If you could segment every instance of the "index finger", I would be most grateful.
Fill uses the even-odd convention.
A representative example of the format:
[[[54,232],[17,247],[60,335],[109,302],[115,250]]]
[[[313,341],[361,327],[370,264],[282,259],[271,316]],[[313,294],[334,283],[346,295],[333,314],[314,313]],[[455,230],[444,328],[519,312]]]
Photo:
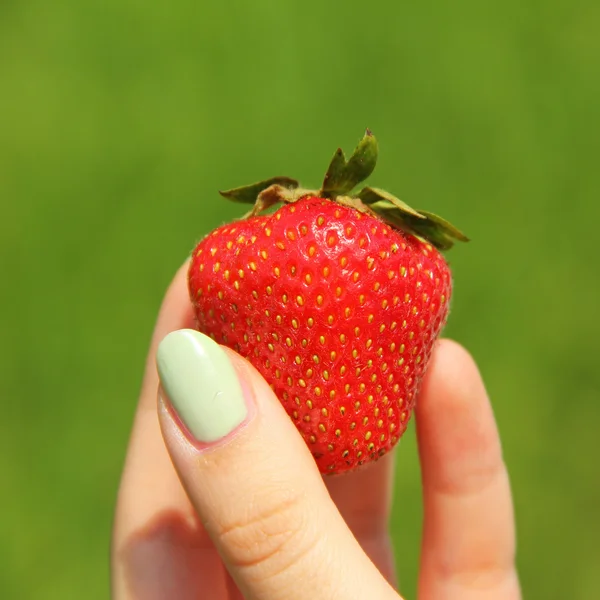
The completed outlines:
[[[188,266],[186,262],[177,272],[164,298],[153,334],[139,401],[135,417],[118,495],[112,538],[112,586],[114,599],[158,597],[186,598],[201,594],[225,598],[225,573],[210,539],[202,527],[173,467],[160,430],[156,404],[158,380],[155,364],[156,349],[160,341],[171,331],[192,325],[192,313],[187,293],[186,276]]]

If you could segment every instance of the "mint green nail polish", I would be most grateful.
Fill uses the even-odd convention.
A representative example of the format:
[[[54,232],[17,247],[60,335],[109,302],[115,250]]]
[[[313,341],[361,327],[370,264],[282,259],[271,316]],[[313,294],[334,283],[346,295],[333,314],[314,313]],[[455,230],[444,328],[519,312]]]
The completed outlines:
[[[231,432],[244,421],[248,412],[242,389],[236,372],[222,348],[210,338],[194,330],[185,329],[169,333],[159,345],[156,359],[158,371],[162,386],[174,408],[183,422],[196,439],[205,443],[215,442]]]

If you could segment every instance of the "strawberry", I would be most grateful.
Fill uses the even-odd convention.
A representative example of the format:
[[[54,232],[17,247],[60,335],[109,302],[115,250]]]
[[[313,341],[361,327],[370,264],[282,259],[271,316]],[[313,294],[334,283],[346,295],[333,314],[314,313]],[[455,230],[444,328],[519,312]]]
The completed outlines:
[[[406,429],[433,346],[446,321],[452,289],[451,271],[439,250],[449,248],[455,240],[468,241],[463,234],[443,219],[423,211],[416,211],[383,190],[366,186],[354,197],[348,193],[374,170],[378,145],[369,130],[347,162],[341,150],[336,151],[320,191],[301,190],[295,180],[280,177],[221,193],[232,200],[255,204],[247,218],[215,229],[196,246],[189,269],[189,289],[198,329],[247,358],[267,380],[308,445],[322,473],[341,473],[383,455],[394,446]],[[263,211],[278,203],[284,203],[276,212],[263,215]]]

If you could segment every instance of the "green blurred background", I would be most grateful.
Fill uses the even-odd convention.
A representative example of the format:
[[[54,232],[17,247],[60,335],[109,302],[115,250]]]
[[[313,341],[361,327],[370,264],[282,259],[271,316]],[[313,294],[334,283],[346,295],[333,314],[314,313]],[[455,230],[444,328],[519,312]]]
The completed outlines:
[[[216,191],[280,173],[298,177],[307,185],[318,185],[333,150],[340,145],[350,152],[368,125],[378,136],[382,156],[373,181],[409,202],[445,215],[472,236],[473,243],[450,251],[456,288],[448,332],[476,355],[493,399],[514,488],[518,524],[520,576],[527,598],[600,598],[600,545],[598,306],[599,278],[595,247],[599,217],[600,4],[594,0],[376,2],[272,1],[201,3],[196,1],[78,0],[0,1],[0,336],[0,370],[3,416],[0,422],[0,464],[2,487],[0,598],[97,599],[108,597],[108,548],[114,501],[149,339],[161,297],[175,269],[202,234],[241,212],[218,197]],[[399,473],[393,525],[403,592],[414,599],[421,515],[418,467],[412,426],[399,454]]]

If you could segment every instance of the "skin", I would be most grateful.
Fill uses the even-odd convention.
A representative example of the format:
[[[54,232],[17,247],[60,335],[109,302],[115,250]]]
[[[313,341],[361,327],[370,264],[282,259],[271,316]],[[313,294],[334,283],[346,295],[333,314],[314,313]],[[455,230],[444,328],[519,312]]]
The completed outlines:
[[[266,600],[354,598],[398,599],[389,528],[394,469],[392,455],[347,476],[321,478],[308,450],[267,384],[249,364],[232,352],[227,351],[254,408],[247,424],[208,450],[196,447],[181,429],[159,382],[155,364],[156,348],[167,333],[193,325],[184,264],[175,277],[165,297],[154,332],[118,496],[111,549],[112,597],[117,600],[150,599]],[[493,412],[476,364],[466,350],[451,340],[438,342],[417,403],[416,419],[423,488],[424,520],[418,592],[420,600],[517,600],[521,597],[515,565],[515,529],[510,487]]]

